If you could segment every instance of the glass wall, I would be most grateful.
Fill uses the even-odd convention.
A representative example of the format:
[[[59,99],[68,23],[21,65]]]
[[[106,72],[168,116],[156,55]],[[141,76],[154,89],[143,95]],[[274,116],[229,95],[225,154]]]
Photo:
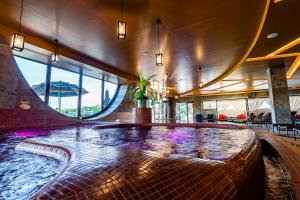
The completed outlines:
[[[60,69],[53,67],[52,66],[51,77],[50,87],[49,106],[51,107],[57,111],[61,113],[70,117],[77,117],[77,113],[79,89],[78,82],[79,84],[79,74]]]
[[[151,104],[152,112],[153,122],[159,123],[164,122],[166,122],[167,118],[166,120],[167,115],[166,110],[166,103],[161,100],[151,100],[150,106]]]
[[[179,123],[193,123],[193,103],[176,103],[176,122]]]
[[[118,86],[115,84],[108,82],[104,81],[104,92],[103,96],[104,94],[103,103],[103,109],[107,107],[114,96],[117,90]]]
[[[81,116],[84,117],[90,116],[101,111],[102,109],[101,104],[102,106],[102,91],[101,93],[102,87],[102,80],[97,79],[86,76],[83,76],[83,80],[82,87],[83,89],[81,107]],[[86,91],[87,93],[83,92]]]
[[[217,107],[216,101],[203,101],[203,109],[216,109]]]
[[[30,86],[31,86],[38,96],[43,100],[44,100],[45,94],[45,83],[46,79],[47,65],[46,65],[28,60],[23,58],[17,57],[15,57],[15,59],[20,70]]]
[[[78,117],[78,109],[79,107],[81,112],[80,117],[89,117],[99,112],[108,106],[115,96],[118,89],[118,85],[98,79],[82,75],[82,88],[81,105],[78,105],[80,88],[79,81],[80,74],[57,68],[58,67],[51,67],[49,99],[49,106],[61,113],[70,117]],[[43,101],[45,98],[46,81],[47,71],[47,65],[25,59],[15,56],[16,61],[27,82]]]

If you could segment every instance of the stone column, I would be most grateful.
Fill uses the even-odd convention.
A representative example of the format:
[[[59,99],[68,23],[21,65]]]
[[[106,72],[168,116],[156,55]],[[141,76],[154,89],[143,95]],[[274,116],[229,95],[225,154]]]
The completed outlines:
[[[168,114],[168,119],[170,119],[169,123],[170,122],[171,123],[175,123],[176,109],[176,102],[174,98],[169,98],[168,105],[167,114],[168,112],[167,116]]]
[[[289,100],[288,85],[287,86],[286,71],[285,64],[283,63],[271,63],[270,66],[267,71],[268,76],[269,96],[271,104],[272,110],[272,123],[275,124],[291,124],[292,122],[291,116],[291,112]]]

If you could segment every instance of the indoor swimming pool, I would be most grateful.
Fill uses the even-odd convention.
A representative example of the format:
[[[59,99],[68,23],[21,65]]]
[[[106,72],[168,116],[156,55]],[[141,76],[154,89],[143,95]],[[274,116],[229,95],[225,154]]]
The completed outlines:
[[[73,175],[76,181],[81,178],[78,174],[85,174],[91,171],[96,174],[95,177],[105,177],[103,174],[107,169],[112,176],[119,177],[117,183],[112,185],[116,188],[126,186],[124,176],[130,179],[140,179],[145,176],[156,178],[160,176],[155,174],[164,170],[167,160],[172,160],[172,170],[178,168],[180,164],[184,160],[195,162],[199,164],[199,171],[206,169],[205,165],[212,170],[217,166],[224,167],[224,164],[234,162],[231,160],[237,160],[244,159],[242,155],[246,153],[255,140],[255,133],[246,129],[230,129],[206,128],[155,126],[151,127],[115,127],[99,129],[92,126],[78,126],[58,129],[32,130],[11,132],[3,134],[0,145],[1,156],[0,165],[0,178],[1,182],[0,191],[0,199],[27,199],[37,192],[57,175],[60,171],[61,166],[59,162],[52,158],[37,155],[15,150],[16,146],[22,144],[25,140],[33,141],[37,143],[61,146],[69,150],[73,156],[67,171],[76,171],[76,175]],[[270,170],[266,170],[269,175],[271,170],[278,170],[275,165],[265,158],[266,166]],[[269,192],[268,199],[276,189],[276,183],[272,183],[271,188],[265,191]],[[270,177],[278,180],[282,180],[282,173],[278,173],[278,178],[273,173]],[[120,168],[125,169],[129,171],[119,174]],[[273,181],[269,179],[266,179],[266,186]],[[279,186],[284,186],[284,181],[281,181]],[[289,194],[285,189],[282,194]],[[71,183],[72,177],[66,179]],[[65,181],[58,178],[59,181]]]

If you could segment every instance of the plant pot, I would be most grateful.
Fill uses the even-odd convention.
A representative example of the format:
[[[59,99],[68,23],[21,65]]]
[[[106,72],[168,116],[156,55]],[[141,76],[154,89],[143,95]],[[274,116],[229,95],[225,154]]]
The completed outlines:
[[[147,106],[147,99],[138,99],[137,103],[137,107],[140,108],[146,108]]]

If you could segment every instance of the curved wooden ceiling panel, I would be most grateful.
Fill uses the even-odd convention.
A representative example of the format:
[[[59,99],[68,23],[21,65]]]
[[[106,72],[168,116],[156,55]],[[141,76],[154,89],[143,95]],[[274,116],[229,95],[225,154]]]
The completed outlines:
[[[135,77],[139,74],[149,75],[154,73],[162,75],[169,72],[168,86],[175,86],[179,80],[184,80],[184,84],[177,92],[182,93],[197,87],[200,81],[209,82],[220,76],[231,67],[236,65],[245,54],[253,42],[264,13],[266,4],[270,0],[251,0],[247,1],[233,0],[222,1],[218,0],[189,0],[185,1],[177,0],[125,0],[124,15],[128,28],[126,40],[116,40],[116,24],[120,17],[120,0],[55,0],[51,1],[25,0],[23,20],[23,31],[28,37],[33,36],[49,42],[57,37],[65,48],[72,49],[81,54],[107,65],[104,70],[115,73],[119,71]],[[20,0],[0,0],[0,24],[11,29],[16,29],[18,25]],[[161,47],[164,57],[164,66],[159,68],[155,66],[154,56],[157,51],[157,38],[155,21],[158,17],[162,20],[161,33]],[[199,64],[202,68],[201,75],[198,69]],[[62,50],[61,54],[68,52]],[[89,60],[85,58],[82,62]]]

